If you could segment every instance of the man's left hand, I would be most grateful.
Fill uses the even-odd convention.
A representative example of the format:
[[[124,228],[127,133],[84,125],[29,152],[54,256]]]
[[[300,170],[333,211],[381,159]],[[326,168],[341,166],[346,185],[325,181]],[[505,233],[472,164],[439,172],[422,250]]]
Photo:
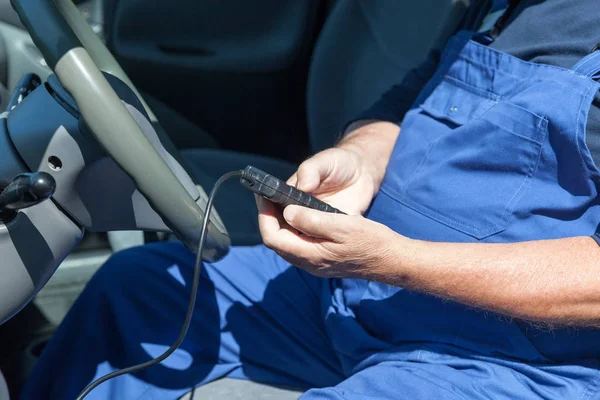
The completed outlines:
[[[327,213],[299,206],[287,206],[283,213],[272,203],[257,196],[257,203],[259,210],[259,224],[264,243],[292,264],[320,277],[336,277],[378,280],[384,277],[389,271],[390,266],[395,265],[399,262],[397,249],[401,244],[402,237],[383,225],[360,216]]]

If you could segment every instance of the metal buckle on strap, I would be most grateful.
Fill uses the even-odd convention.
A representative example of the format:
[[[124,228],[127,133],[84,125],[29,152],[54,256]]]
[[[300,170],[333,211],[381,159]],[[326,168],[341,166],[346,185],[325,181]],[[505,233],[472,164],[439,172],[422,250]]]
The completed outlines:
[[[491,44],[494,40],[489,34],[490,33],[476,33],[471,39],[483,45],[487,46]]]

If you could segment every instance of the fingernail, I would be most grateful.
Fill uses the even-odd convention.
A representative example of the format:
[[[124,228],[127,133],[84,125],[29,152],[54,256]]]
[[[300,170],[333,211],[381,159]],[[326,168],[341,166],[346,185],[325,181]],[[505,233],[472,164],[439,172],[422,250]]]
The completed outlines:
[[[289,206],[284,209],[284,216],[285,220],[289,222],[292,221],[295,216],[297,212],[296,208],[292,206],[292,207]]]
[[[296,182],[296,188],[299,190],[305,190],[305,188],[309,186],[306,181],[300,181]]]

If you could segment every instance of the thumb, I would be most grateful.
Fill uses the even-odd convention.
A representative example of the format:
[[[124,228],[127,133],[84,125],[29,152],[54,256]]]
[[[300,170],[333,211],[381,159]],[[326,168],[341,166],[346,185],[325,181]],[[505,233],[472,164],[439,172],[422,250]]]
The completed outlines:
[[[329,157],[324,157],[317,154],[317,155],[307,160],[300,165],[296,174],[297,180],[296,187],[300,190],[310,193],[315,191],[320,186],[322,181],[328,176],[331,171],[331,165]]]
[[[328,213],[300,206],[291,205],[284,208],[284,218],[289,225],[305,234],[309,236],[336,241],[340,239],[340,233],[348,231],[347,227],[352,217],[348,215]]]

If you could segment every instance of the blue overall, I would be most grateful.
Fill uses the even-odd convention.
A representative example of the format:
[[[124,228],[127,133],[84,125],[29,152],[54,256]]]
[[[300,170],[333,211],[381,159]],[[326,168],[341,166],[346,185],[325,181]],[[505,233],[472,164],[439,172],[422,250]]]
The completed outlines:
[[[96,389],[89,399],[176,399],[195,386],[225,376],[309,389],[302,398],[479,399],[600,399],[600,331],[589,329],[548,329],[380,283],[348,279],[320,279],[293,267],[263,246],[236,248],[221,262],[205,265],[194,321],[182,348],[162,364],[133,376],[120,377]],[[585,144],[585,125],[592,98],[599,89],[600,50],[586,57],[570,70],[525,62],[472,41],[467,31],[450,39],[437,72],[405,118],[382,186],[367,216],[408,237],[431,241],[464,242],[510,242],[593,235],[600,220],[598,193],[600,174]],[[112,258],[92,280],[48,346],[25,391],[24,399],[72,399],[90,380],[109,371],[143,361],[162,352],[175,339],[184,315],[190,283],[193,257],[181,244],[161,243],[127,251]]]

